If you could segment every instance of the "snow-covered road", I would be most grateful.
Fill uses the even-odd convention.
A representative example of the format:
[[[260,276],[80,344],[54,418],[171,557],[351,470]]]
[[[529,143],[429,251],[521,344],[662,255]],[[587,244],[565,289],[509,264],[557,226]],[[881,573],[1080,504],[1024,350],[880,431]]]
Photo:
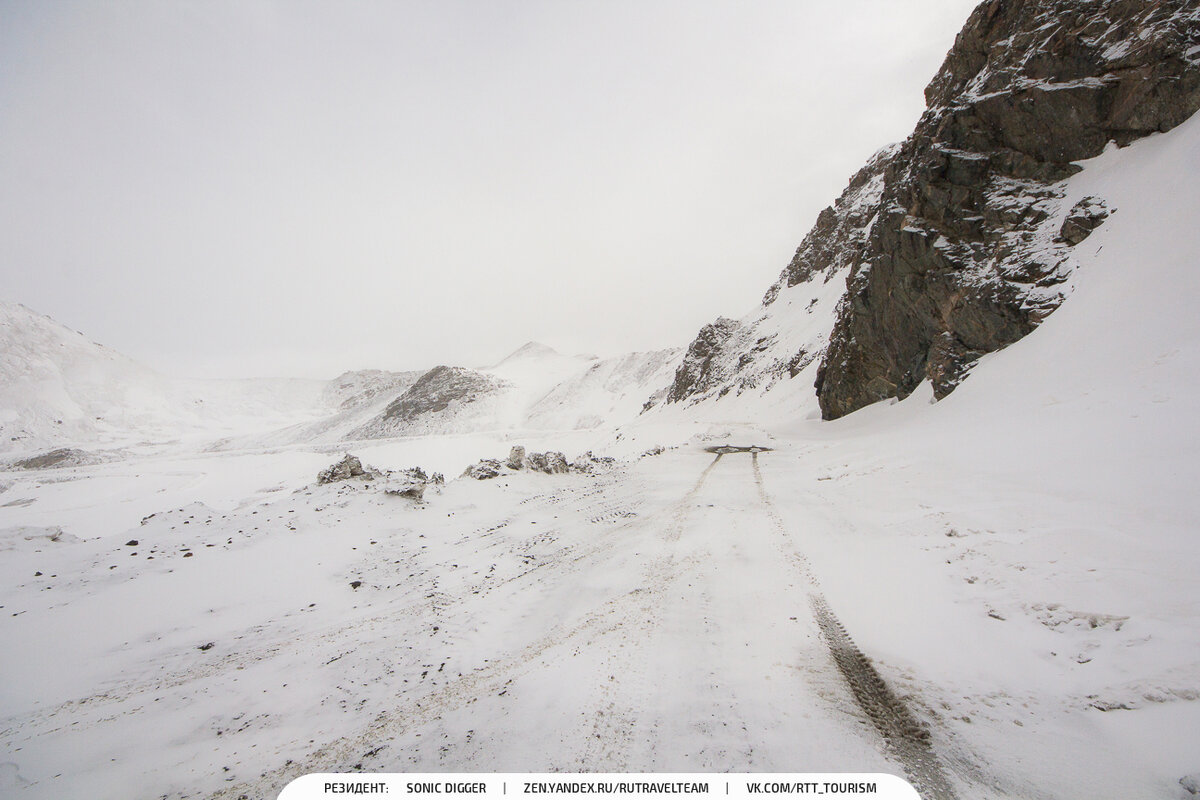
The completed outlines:
[[[715,456],[691,447],[592,477],[518,474],[493,482],[458,481],[422,507],[352,484],[256,494],[224,508],[196,503],[158,512],[136,527],[76,542],[9,534],[5,573],[4,730],[9,786],[30,797],[56,797],[84,789],[175,796],[269,796],[296,775],[319,770],[874,771],[903,773],[909,765],[880,738],[846,686],[809,607],[814,587],[756,475],[755,454]],[[83,470],[26,488],[105,505],[87,490],[112,481]],[[167,463],[162,480],[183,473],[194,490],[195,474]]]
[[[1011,486],[981,504],[973,478],[880,450],[878,440],[848,438],[831,450],[819,439],[780,437],[771,452],[713,455],[698,440],[591,475],[512,473],[490,481],[456,480],[418,504],[355,481],[317,487],[310,478],[331,456],[304,452],[184,457],[8,475],[0,566],[0,673],[0,788],[14,796],[273,797],[292,777],[315,771],[600,771],[889,772],[910,778],[927,797],[1071,796],[1065,787],[1119,782],[1127,796],[1156,796],[1155,775],[1179,769],[1187,754],[1168,749],[1195,713],[1188,694],[1188,615],[1175,622],[1127,621],[1118,597],[1086,626],[1044,602],[1054,576],[1083,572],[1029,537],[1010,545],[1026,497]],[[1183,700],[1118,718],[1101,706],[1138,708],[1130,693],[1152,690]],[[1125,753],[1131,736],[1164,744],[1157,768]],[[1079,766],[1055,778],[1045,766],[1067,758]],[[1047,507],[1057,525],[1074,512]]]

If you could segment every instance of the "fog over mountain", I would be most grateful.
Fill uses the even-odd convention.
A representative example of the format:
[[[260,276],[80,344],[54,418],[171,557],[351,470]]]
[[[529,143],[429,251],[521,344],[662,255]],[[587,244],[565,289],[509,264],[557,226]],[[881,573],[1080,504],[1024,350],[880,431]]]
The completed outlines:
[[[883,143],[905,137],[923,108],[922,90],[973,4],[968,0],[922,0],[901,5],[870,0],[829,5],[770,0],[749,6],[720,2],[463,3],[324,3],[6,3],[0,40],[0,297],[26,304],[172,377],[330,377],[348,369],[414,370],[438,363],[492,364],[528,340],[542,341],[565,353],[592,352],[605,357],[677,346],[724,309],[752,304],[816,214],[863,159]]]

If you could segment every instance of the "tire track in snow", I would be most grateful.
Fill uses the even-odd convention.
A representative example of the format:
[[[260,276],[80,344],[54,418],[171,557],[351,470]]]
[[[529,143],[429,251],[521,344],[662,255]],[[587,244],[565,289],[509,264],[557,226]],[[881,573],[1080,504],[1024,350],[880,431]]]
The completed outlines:
[[[900,698],[896,696],[865,654],[859,649],[824,597],[817,579],[806,557],[793,546],[788,545],[792,562],[811,588],[809,595],[810,610],[833,659],[859,707],[871,721],[883,739],[888,751],[899,761],[907,776],[923,797],[929,800],[957,800],[957,796],[943,766],[930,745],[928,730],[920,724]],[[764,486],[757,452],[751,452],[753,472],[760,499],[782,542],[788,542],[787,529]]]
[[[642,674],[630,647],[614,650],[609,662],[611,671],[606,681],[602,679],[599,699],[591,721],[591,732],[579,760],[580,769],[587,771],[625,772],[633,746],[638,716],[637,709],[628,708],[619,699],[630,695],[628,684],[632,675],[635,679]],[[655,613],[662,609],[663,599],[676,576],[677,561],[673,550],[646,565],[645,575],[650,579],[649,587],[638,591],[640,603],[628,621],[641,626],[639,640],[649,640],[661,621]],[[696,498],[722,457],[719,453],[701,473],[688,491],[668,509],[669,522],[660,535],[664,542],[673,544],[679,541]],[[624,630],[623,624],[612,631]],[[645,744],[653,750],[653,741]]]
[[[646,577],[654,579],[649,588],[638,588],[613,598],[575,624],[554,627],[514,653],[468,672],[429,692],[397,698],[397,705],[380,713],[356,733],[321,744],[303,758],[244,782],[235,782],[215,792],[212,798],[234,798],[258,792],[274,793],[293,778],[308,772],[348,770],[366,751],[394,740],[482,697],[502,695],[512,683],[555,650],[582,640],[592,641],[653,619],[674,568],[675,557],[673,552],[649,564]],[[616,702],[621,681],[615,677],[603,688],[604,701],[598,705],[584,757],[613,763],[625,760],[635,743],[632,736],[633,721]],[[564,548],[554,560],[539,564],[536,570],[553,572],[561,581],[618,544],[616,539],[608,538]],[[718,454],[681,499],[664,510],[669,519],[661,536],[665,542],[678,542],[693,502],[722,456]],[[618,524],[609,533],[654,523],[664,512]],[[568,498],[560,491],[558,498],[540,494],[522,503],[558,503]],[[585,500],[600,492],[591,490],[574,499]],[[520,580],[535,570],[531,569],[507,580]]]
[[[724,454],[718,453],[713,460],[702,472],[693,486],[674,507],[672,523],[664,533],[664,539],[669,542],[675,542],[679,540],[695,498],[701,490],[709,475],[721,460]]]

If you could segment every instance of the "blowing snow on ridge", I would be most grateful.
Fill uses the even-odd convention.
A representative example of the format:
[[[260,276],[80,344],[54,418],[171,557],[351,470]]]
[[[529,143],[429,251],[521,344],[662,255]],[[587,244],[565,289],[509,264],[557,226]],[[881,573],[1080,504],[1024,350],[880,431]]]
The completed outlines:
[[[270,798],[305,773],[639,772],[888,773],[904,777],[925,798],[1176,798],[1200,795],[1200,428],[1194,406],[1200,391],[1200,116],[1200,13],[1192,3],[1121,0],[988,0],[973,11],[925,92],[926,108],[911,136],[874,154],[817,221],[754,311],[705,325],[688,346],[602,357],[565,354],[533,340],[488,367],[393,362],[324,379],[188,380],[165,376],[18,304],[0,304],[0,749],[0,794],[6,797]]]

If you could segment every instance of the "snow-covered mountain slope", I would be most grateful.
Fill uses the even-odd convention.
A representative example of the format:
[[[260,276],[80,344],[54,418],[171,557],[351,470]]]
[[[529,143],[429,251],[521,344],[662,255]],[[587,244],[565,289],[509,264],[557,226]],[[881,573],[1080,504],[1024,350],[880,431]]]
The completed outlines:
[[[595,361],[582,372],[562,381],[535,403],[526,414],[523,426],[530,429],[561,430],[596,428],[606,425],[616,425],[635,419],[647,401],[648,391],[661,385],[673,375],[683,355],[683,350],[669,349],[642,353],[631,353],[615,358]]]
[[[528,426],[530,413],[537,403],[564,381],[571,379],[591,367],[597,360],[592,356],[570,356],[559,353],[551,348],[536,342],[529,342],[495,365],[480,370],[511,387],[501,397],[497,410],[498,420],[502,428],[518,429]]]
[[[498,431],[564,431],[616,427],[635,418],[642,410],[652,392],[671,376],[679,363],[683,352],[672,349],[628,354],[604,360],[591,356],[565,356],[544,345],[530,342],[497,364],[478,370],[476,374],[491,378],[496,389],[473,403],[469,415],[457,408],[454,421],[432,419],[418,433]]]
[[[463,368],[440,365],[423,374],[415,383],[388,404],[378,415],[350,433],[349,438],[363,439],[405,435],[469,432],[475,430],[492,430],[502,427],[506,396],[515,387],[491,375]]]
[[[29,453],[63,445],[112,446],[190,438],[196,440],[242,431],[274,427],[291,420],[309,418],[326,413],[323,397],[326,382],[294,379],[194,380],[168,378],[19,304],[0,302],[0,452]]]
[[[930,780],[924,798],[1186,798],[1179,779],[1200,773],[1200,555],[1196,395],[1200,388],[1199,272],[1200,118],[1174,130],[1100,155],[1069,181],[1065,200],[1103,196],[1115,213],[1078,248],[1072,297],[1031,336],[982,359],[969,381],[935,405],[931,385],[834,422],[798,417],[754,392],[648,412],[623,430],[626,454],[655,442],[669,449],[593,475],[515,473],[500,481],[453,480],[419,506],[360,484],[313,486],[314,475],[335,457],[313,452],[226,454],[74,468],[56,481],[10,472],[0,482],[0,622],[7,647],[0,649],[0,721],[12,749],[0,788],[17,798],[108,795],[270,797],[299,773],[322,771],[636,770],[881,771]],[[839,669],[827,611],[928,736],[897,747]],[[449,469],[500,444],[490,438],[426,437],[379,443],[363,458],[380,466]],[[722,442],[769,444],[772,451],[715,456],[701,447]],[[458,462],[427,462],[452,445]]]
[[[207,449],[214,451],[283,447],[301,444],[319,445],[355,438],[356,432],[383,415],[389,406],[427,372],[421,371],[394,372],[381,370],[359,370],[344,373],[325,384],[322,393],[323,408],[315,418],[278,428],[261,423],[250,432],[223,438],[209,444]]]
[[[401,436],[457,435],[488,432],[514,434],[615,427],[637,417],[650,394],[673,374],[682,352],[670,350],[628,354],[604,361],[592,356],[566,356],[541,343],[529,342],[495,365],[474,369],[439,366],[408,382],[409,373],[402,373],[401,391],[374,390],[369,401],[343,409],[323,419],[275,431],[238,437],[222,442],[218,449],[333,443],[342,440],[378,439]]]
[[[909,776],[927,798],[1184,800],[1200,782],[1200,441],[1195,405],[1200,388],[1200,117],[1103,152],[1037,202],[1028,244],[1036,255],[1071,248],[1057,288],[1068,299],[1028,335],[979,359],[969,380],[935,404],[936,370],[903,398],[826,422],[811,387],[819,362],[793,356],[824,344],[873,203],[870,174],[834,207],[825,233],[798,252],[809,277],[782,281],[765,306],[739,322],[720,322],[682,358],[682,396],[640,415],[613,435],[611,453],[628,458],[597,474],[513,472],[493,481],[453,480],[418,503],[384,494],[368,482],[313,485],[334,457],[302,446],[283,453],[222,453],[75,466],[55,474],[0,472],[0,728],[6,732],[0,794],[25,800],[79,796],[272,797],[295,775],[323,771],[879,771]],[[465,422],[498,426],[523,414],[565,428],[595,403],[623,414],[638,382],[670,371],[672,355],[577,365],[536,346],[493,370],[436,370],[425,386],[378,394],[332,420],[396,410],[436,415],[456,377],[519,399]],[[363,460],[391,470],[419,465],[453,474],[469,459],[505,455],[503,435],[413,437],[353,445]],[[538,447],[565,449],[596,432],[542,433]],[[1109,216],[1082,238],[1089,199],[1101,200]],[[716,443],[770,445],[758,454],[705,452]],[[545,359],[563,373],[523,389]],[[1054,56],[1075,31],[1042,30]],[[1168,4],[1128,4],[1156,25]],[[891,688],[863,699],[864,673]],[[1109,13],[1120,3],[1061,4]],[[994,12],[1046,4],[985,3]]]
[[[857,173],[832,207],[823,211],[815,228],[805,239],[788,269],[767,293],[760,307],[738,321],[724,318],[704,327],[689,347],[666,390],[650,401],[655,407],[707,404],[729,396],[760,397],[773,389],[771,403],[805,404],[803,398],[783,396],[810,395],[820,359],[827,345],[845,289],[845,281],[862,250],[865,231],[876,214],[884,182],[884,171],[896,150],[895,146],[881,150]],[[671,415],[683,418],[694,412],[688,411]]]
[[[399,396],[423,374],[421,370],[398,372],[371,369],[345,372],[329,382],[324,389],[323,395],[327,405],[340,410],[347,410],[369,404],[384,395],[391,397]]]
[[[23,306],[0,301],[0,451],[31,450],[54,443],[88,440],[103,441],[117,433],[143,427],[152,430],[191,411],[178,408],[170,383],[152,371]]]
[[[1083,197],[1065,206],[1065,179],[1078,171],[1077,161],[1097,156],[1111,140],[1123,145],[1179,124],[1200,108],[1200,11],[1184,0],[1145,4],[1044,0],[1016,3],[988,0],[976,8],[926,91],[927,109],[908,140],[877,155],[853,180],[839,201],[822,215],[758,310],[737,324],[725,319],[702,329],[670,390],[668,402],[681,402],[774,384],[794,372],[790,360],[815,357],[818,367],[811,377],[825,418],[834,419],[882,399],[905,396],[927,379],[940,399],[955,389],[982,355],[997,351],[1028,334],[1063,302],[1076,247],[1109,216],[1102,198]],[[809,324],[790,307],[772,307],[785,292],[822,279],[846,284],[829,335],[811,338],[792,353],[773,344],[774,330],[757,331],[766,316],[780,315],[776,329]]]
[[[779,431],[799,448],[793,485],[804,489],[802,500],[837,508],[830,536],[810,536],[808,554],[817,570],[846,577],[826,584],[829,598],[864,650],[891,667],[889,675],[936,711],[947,748],[984,767],[1004,797],[1187,797],[1179,779],[1200,773],[1200,531],[1200,438],[1195,399],[1200,393],[1200,270],[1200,180],[1200,116],[1175,129],[1094,158],[1068,184],[1066,202],[1099,195],[1116,211],[1078,250],[1070,298],[1031,335],[981,360],[969,380],[936,405],[928,383],[899,405],[879,404],[832,424],[811,422]]]
[[[441,365],[423,374],[375,415],[348,433],[347,438],[357,439],[436,434],[454,434],[518,429],[522,427],[532,405],[561,381],[585,368],[591,358],[565,356],[540,343],[529,342],[493,366],[476,369]]]
[[[636,417],[650,392],[675,368],[677,351],[635,353],[603,361],[591,356],[566,356],[541,343],[529,342],[493,366],[471,370],[441,366],[430,371],[369,422],[351,432],[347,438],[377,438],[390,436],[493,431],[569,430],[619,424]]]

